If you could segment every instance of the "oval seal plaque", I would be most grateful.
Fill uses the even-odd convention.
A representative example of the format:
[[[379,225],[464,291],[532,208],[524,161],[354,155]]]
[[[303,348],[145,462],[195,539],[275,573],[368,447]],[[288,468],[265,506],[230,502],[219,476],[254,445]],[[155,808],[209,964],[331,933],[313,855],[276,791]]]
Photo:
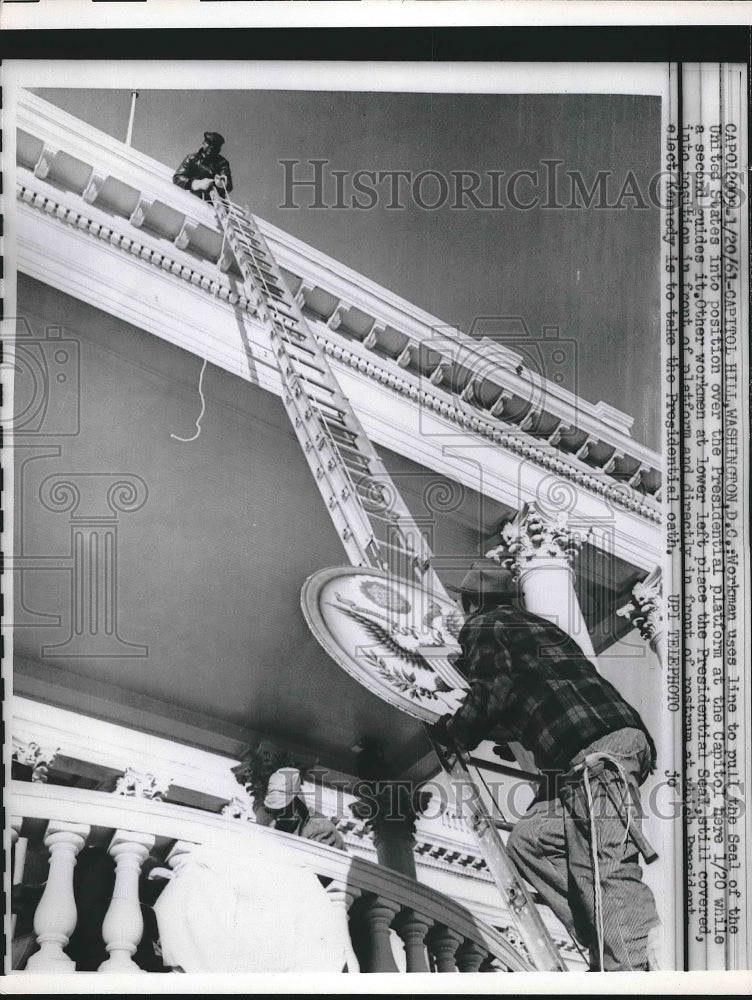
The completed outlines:
[[[433,723],[442,715],[457,710],[468,684],[449,660],[461,651],[456,638],[464,618],[450,599],[433,595],[416,583],[399,579],[377,568],[333,567],[318,571],[306,580],[301,592],[301,606],[312,633],[335,661],[362,685],[391,705],[425,722]]]

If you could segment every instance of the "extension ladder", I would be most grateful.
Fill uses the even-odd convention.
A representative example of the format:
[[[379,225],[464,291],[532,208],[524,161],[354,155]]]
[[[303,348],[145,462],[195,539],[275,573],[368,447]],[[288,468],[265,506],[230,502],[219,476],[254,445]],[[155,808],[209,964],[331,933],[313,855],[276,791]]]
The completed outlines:
[[[431,552],[422,533],[340,387],[323,350],[310,329],[294,296],[289,290],[278,265],[253,216],[212,189],[211,199],[218,221],[243,277],[245,292],[269,336],[281,378],[284,406],[335,528],[352,565],[382,569],[396,577],[416,582],[433,594],[447,598],[447,593],[431,564]],[[475,792],[470,806],[473,828],[481,851],[537,970],[562,970],[566,968],[528,892],[509,859],[493,819],[480,798],[462,753],[444,751],[432,742],[441,763],[453,783],[472,784]]]

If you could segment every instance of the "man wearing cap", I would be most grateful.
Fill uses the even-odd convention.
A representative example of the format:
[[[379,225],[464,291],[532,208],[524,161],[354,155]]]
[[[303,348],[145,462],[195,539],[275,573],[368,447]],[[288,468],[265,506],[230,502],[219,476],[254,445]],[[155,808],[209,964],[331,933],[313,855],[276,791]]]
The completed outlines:
[[[229,194],[233,187],[229,162],[219,152],[224,142],[223,136],[216,132],[205,132],[203,144],[198,151],[185,157],[173,177],[173,183],[189,191],[204,200],[209,200],[211,190],[216,187],[222,195]]]
[[[511,572],[490,560],[476,562],[458,588],[466,618],[458,639],[463,652],[455,664],[470,682],[466,697],[454,715],[445,715],[433,729],[437,739],[461,749],[474,749],[481,741],[518,742],[532,752],[545,778],[528,812],[515,824],[507,845],[513,861],[567,928],[590,949],[591,968],[608,971],[655,968],[654,942],[660,922],[651,890],[642,882],[635,840],[639,839],[639,787],[655,766],[655,745],[638,712],[602,677],[570,636],[553,623],[521,608]]]
[[[304,798],[298,769],[291,767],[283,767],[273,773],[270,777],[262,809],[257,811],[257,820],[260,824],[344,850],[344,841],[332,822],[321,815],[308,809]]]

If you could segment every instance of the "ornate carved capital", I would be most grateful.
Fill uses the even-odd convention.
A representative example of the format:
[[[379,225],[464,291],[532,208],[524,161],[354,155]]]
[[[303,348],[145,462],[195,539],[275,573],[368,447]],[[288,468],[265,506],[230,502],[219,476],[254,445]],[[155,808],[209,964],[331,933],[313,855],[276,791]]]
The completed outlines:
[[[628,604],[617,610],[617,615],[630,620],[633,626],[638,629],[643,639],[648,642],[654,647],[663,631],[662,604],[661,570],[657,567],[648,576],[645,580],[636,584],[632,589],[633,600]]]
[[[159,800],[166,795],[172,779],[137,770],[128,766],[122,776],[117,779],[113,794],[134,797]]]
[[[12,742],[12,759],[22,765],[32,767],[31,782],[46,782],[48,770],[60,748],[43,747],[33,741],[25,741],[13,735]]]
[[[539,506],[524,504],[515,517],[501,528],[502,543],[486,552],[486,556],[499,562],[504,566],[519,572],[529,564],[542,559],[559,559],[570,564],[581,543],[581,539],[569,529],[566,511],[549,514],[542,512]]]
[[[415,832],[417,819],[428,807],[431,797],[430,793],[415,789],[412,782],[404,780],[380,780],[376,781],[361,781],[357,789],[360,797],[350,807],[352,813],[359,820],[377,837],[388,835],[396,835],[403,839],[412,838]]]
[[[255,815],[253,807],[253,801],[248,794],[244,795],[240,794],[233,797],[221,810],[221,815],[233,819],[245,820],[251,822],[255,821]]]

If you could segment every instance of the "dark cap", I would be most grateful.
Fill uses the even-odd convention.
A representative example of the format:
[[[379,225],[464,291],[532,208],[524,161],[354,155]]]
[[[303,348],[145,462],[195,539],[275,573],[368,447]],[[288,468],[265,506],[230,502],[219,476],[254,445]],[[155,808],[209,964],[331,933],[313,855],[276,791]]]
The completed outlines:
[[[476,595],[483,600],[488,597],[498,597],[517,598],[519,593],[517,585],[510,570],[503,568],[497,563],[491,560],[480,560],[474,562],[459,586],[447,586],[448,590],[459,594]]]
[[[223,145],[225,141],[223,136],[216,132],[206,131],[208,132],[204,132],[204,139],[213,147],[219,148]]]

